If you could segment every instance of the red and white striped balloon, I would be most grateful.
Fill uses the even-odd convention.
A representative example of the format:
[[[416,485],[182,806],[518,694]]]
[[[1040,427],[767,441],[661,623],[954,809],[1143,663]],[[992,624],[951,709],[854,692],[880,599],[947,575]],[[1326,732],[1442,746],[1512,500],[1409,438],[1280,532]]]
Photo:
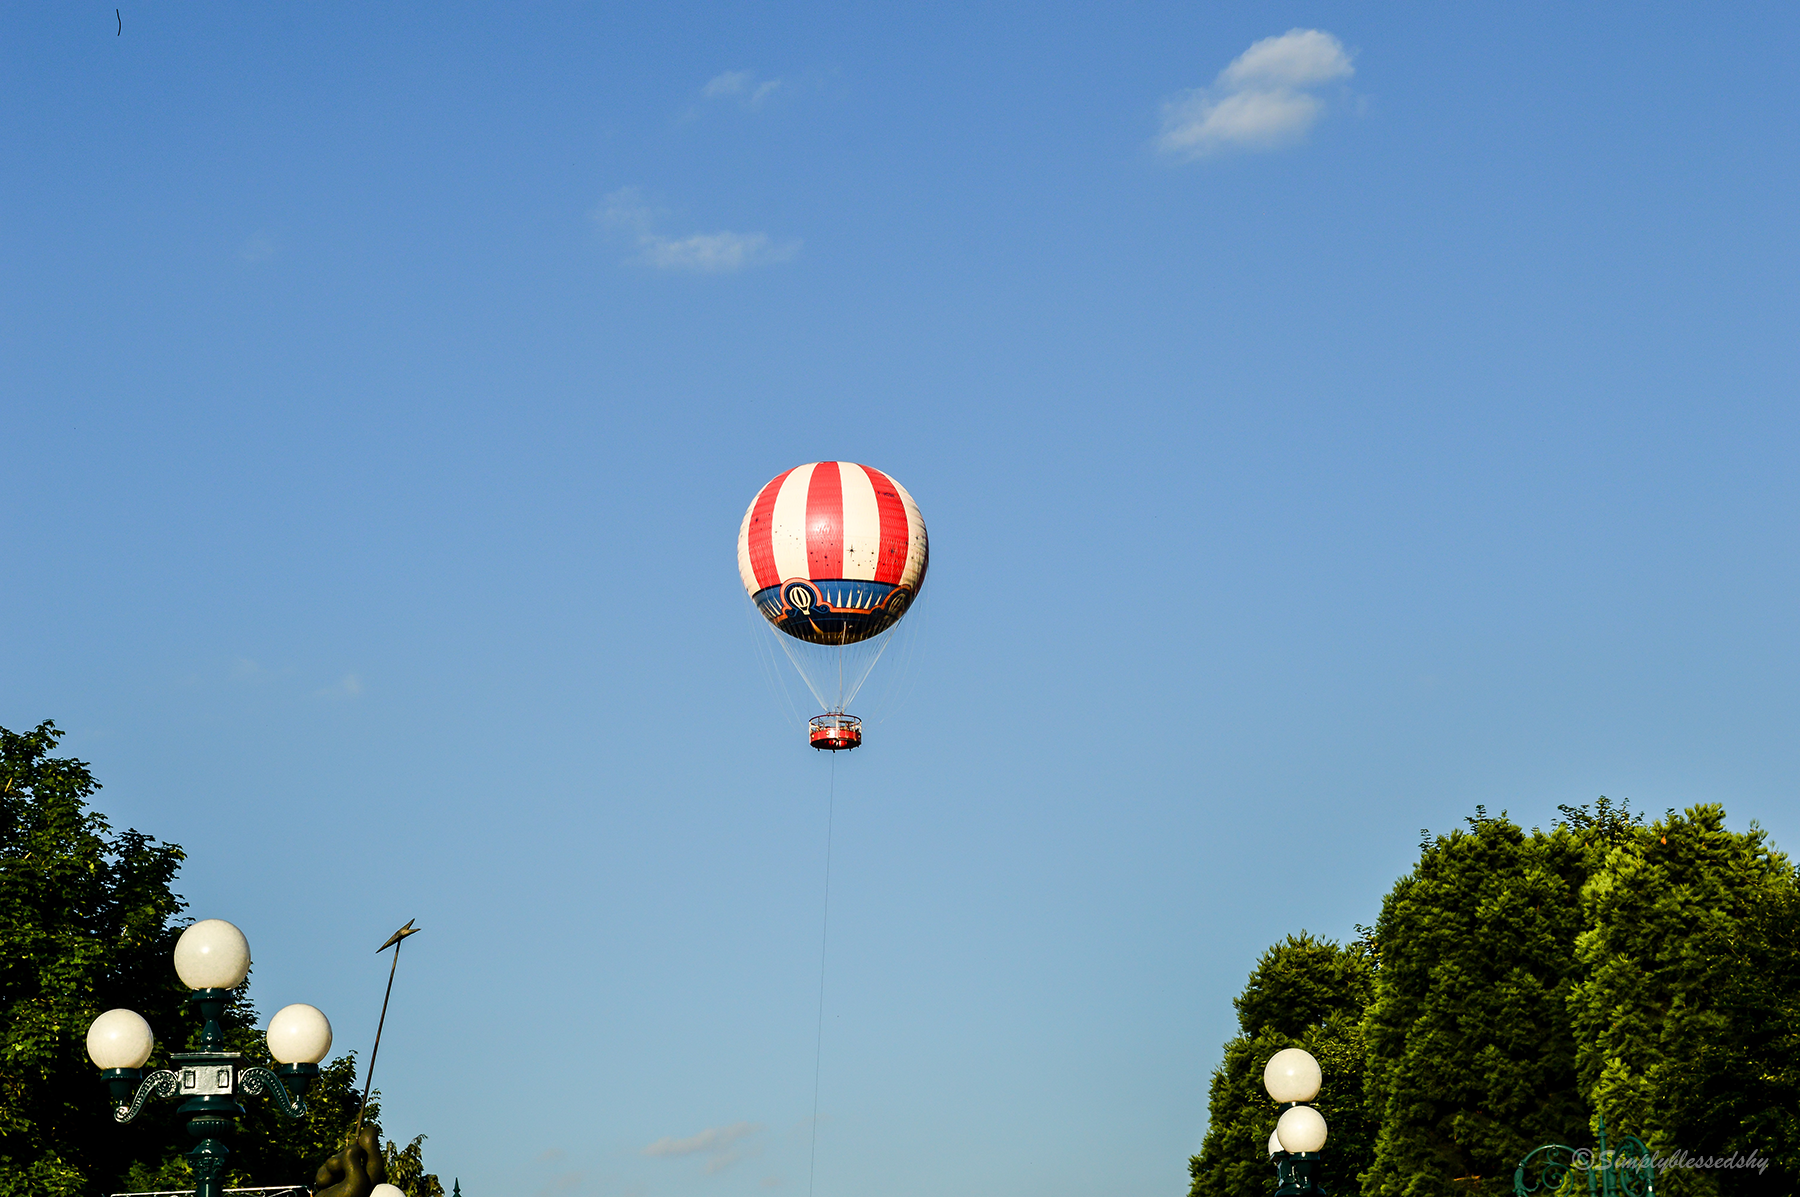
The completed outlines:
[[[818,462],[789,469],[765,485],[745,513],[737,546],[742,584],[772,623],[793,635],[812,640],[821,620],[798,621],[797,616],[819,614],[848,641],[877,633],[896,621],[919,590],[928,566],[928,536],[919,509],[906,489],[877,469],[848,462]],[[795,582],[810,582],[812,587],[792,587]],[[803,621],[808,631],[794,630]]]

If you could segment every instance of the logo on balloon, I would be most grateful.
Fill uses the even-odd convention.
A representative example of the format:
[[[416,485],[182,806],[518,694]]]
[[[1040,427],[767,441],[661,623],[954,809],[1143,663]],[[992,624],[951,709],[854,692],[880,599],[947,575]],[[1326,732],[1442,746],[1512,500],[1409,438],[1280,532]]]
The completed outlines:
[[[804,614],[810,614],[811,609],[818,600],[818,595],[810,585],[804,582],[792,582],[784,589],[784,599],[788,606],[797,610]]]

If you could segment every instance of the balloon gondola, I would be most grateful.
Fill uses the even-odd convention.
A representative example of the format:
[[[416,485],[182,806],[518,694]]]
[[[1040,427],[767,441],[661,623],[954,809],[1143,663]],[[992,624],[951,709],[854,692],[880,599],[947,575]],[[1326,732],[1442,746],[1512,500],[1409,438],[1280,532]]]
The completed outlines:
[[[809,744],[823,751],[845,751],[862,744],[861,720],[846,712],[920,590],[929,561],[925,525],[910,494],[882,471],[849,462],[820,462],[798,466],[774,478],[761,489],[744,514],[738,541],[739,574],[747,593],[824,713],[809,720]]]
[[[849,750],[860,746],[862,741],[861,719],[857,716],[840,713],[828,713],[812,717],[809,721],[809,743],[816,749],[832,751]]]

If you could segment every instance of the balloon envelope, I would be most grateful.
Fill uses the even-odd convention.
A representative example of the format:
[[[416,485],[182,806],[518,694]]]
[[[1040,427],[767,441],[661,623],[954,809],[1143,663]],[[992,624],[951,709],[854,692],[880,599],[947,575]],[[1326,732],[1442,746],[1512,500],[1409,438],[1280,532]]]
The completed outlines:
[[[841,712],[859,688],[885,647],[887,635],[906,613],[922,585],[928,565],[928,538],[918,507],[904,487],[879,470],[849,462],[817,462],[789,469],[763,487],[745,512],[738,541],[738,563],[744,588],[765,620],[780,633],[779,640],[822,708]]]
[[[794,467],[766,484],[746,511],[740,530],[738,556],[742,583],[767,620],[789,635],[812,643],[847,644],[873,637],[900,619],[924,579],[928,561],[927,532],[916,505],[904,488],[880,471],[853,463],[821,462]]]

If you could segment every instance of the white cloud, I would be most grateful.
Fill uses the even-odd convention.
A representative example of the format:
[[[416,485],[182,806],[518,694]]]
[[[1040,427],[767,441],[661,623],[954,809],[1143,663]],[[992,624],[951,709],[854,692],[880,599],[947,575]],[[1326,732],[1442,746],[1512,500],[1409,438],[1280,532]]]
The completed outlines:
[[[1228,145],[1250,148],[1272,148],[1299,138],[1316,120],[1324,105],[1315,96],[1287,89],[1235,93],[1216,101],[1199,93],[1170,108],[1159,144],[1167,151],[1199,156]]]
[[[740,1121],[723,1127],[708,1128],[694,1135],[683,1138],[664,1137],[644,1147],[641,1154],[657,1157],[676,1157],[701,1153],[714,1154],[728,1148],[739,1140],[764,1128],[759,1124]]]
[[[712,98],[742,94],[754,77],[752,72],[745,70],[724,72],[711,79],[703,88],[701,93],[703,97]]]
[[[709,80],[701,90],[701,98],[710,99],[733,98],[743,107],[758,109],[783,86],[780,77],[757,82],[754,72],[747,70],[736,70],[722,73]]]
[[[664,1137],[642,1148],[641,1153],[646,1156],[672,1158],[699,1155],[706,1159],[705,1171],[710,1174],[719,1172],[746,1154],[747,1145],[744,1140],[764,1129],[762,1124],[741,1121],[722,1127],[709,1128],[686,1138]]]
[[[1353,68],[1341,42],[1334,36],[1323,31],[1294,29],[1285,34],[1255,42],[1219,75],[1218,84],[1234,88],[1273,86],[1307,87],[1352,76]]]
[[[1220,73],[1211,87],[1192,90],[1164,104],[1163,129],[1156,142],[1162,151],[1192,160],[1228,148],[1271,149],[1300,140],[1324,112],[1326,104],[1309,89],[1350,77],[1354,72],[1349,55],[1336,37],[1321,30],[1294,29],[1282,35],[1257,41]]]
[[[608,194],[593,214],[596,220],[610,228],[638,234],[647,233],[663,213],[651,207],[645,201],[639,188],[625,187]]]
[[[672,236],[656,231],[656,226],[665,214],[645,204],[637,188],[623,188],[608,195],[593,215],[602,225],[629,236],[638,249],[637,260],[658,268],[696,273],[723,273],[788,261],[797,255],[802,244],[797,240],[777,242],[764,232],[741,233],[728,231]]]
[[[347,673],[336,684],[314,691],[314,696],[347,700],[359,697],[363,691],[363,685],[358,677],[352,673]]]
[[[643,259],[656,267],[706,273],[735,271],[748,266],[771,264],[791,260],[798,252],[799,242],[775,243],[764,233],[743,234],[723,231],[709,234],[698,233],[678,238],[650,234],[641,239]]]

